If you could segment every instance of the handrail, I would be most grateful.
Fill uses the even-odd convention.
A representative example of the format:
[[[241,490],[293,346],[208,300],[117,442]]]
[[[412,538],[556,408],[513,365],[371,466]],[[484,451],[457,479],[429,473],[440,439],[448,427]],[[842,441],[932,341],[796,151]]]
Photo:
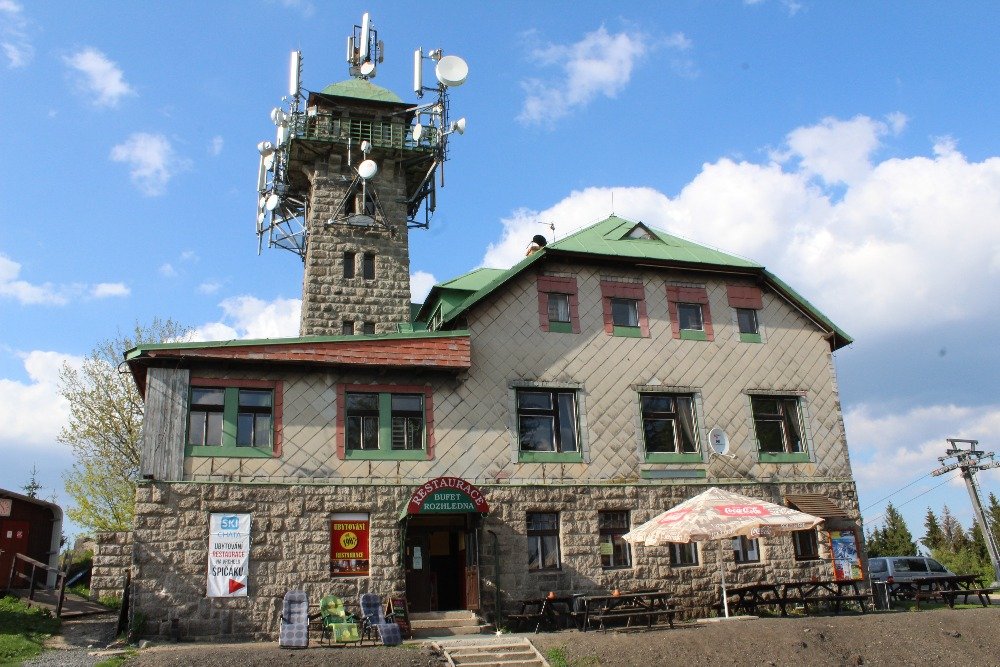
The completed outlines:
[[[399,122],[387,122],[376,120],[352,118],[331,114],[322,114],[306,115],[298,114],[291,119],[290,130],[293,137],[308,140],[327,141],[337,143],[359,144],[363,140],[367,140],[375,147],[380,148],[433,151],[436,140],[437,128],[431,126],[423,128],[424,135],[419,143],[413,139],[412,128]]]
[[[29,584],[28,600],[33,601],[37,576],[39,570],[49,573],[56,573],[56,584],[51,590],[58,590],[58,599],[56,607],[56,618],[60,617],[65,595],[67,572],[41,562],[21,553],[15,553],[12,559],[7,588],[8,592],[12,591],[15,578],[27,580]],[[17,567],[18,561],[22,561],[31,566],[31,575],[18,571]],[[43,587],[48,589],[47,585]]]

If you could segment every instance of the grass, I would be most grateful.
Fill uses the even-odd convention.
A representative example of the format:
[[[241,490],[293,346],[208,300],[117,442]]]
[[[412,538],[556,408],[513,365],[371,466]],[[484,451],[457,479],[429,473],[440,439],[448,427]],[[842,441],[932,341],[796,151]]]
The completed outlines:
[[[599,659],[595,656],[589,656],[576,660],[570,661],[566,654],[566,648],[563,646],[550,648],[546,653],[545,657],[551,667],[590,667],[596,665],[600,665]]]
[[[67,588],[66,591],[88,599],[90,598],[90,588],[83,584],[77,584]]]
[[[49,611],[31,607],[15,598],[7,596],[0,599],[0,665],[15,665],[40,653],[44,640],[56,633],[60,625],[60,621],[52,617]]]
[[[96,663],[94,667],[118,667],[136,654],[136,650],[131,650],[124,654],[112,657],[106,660]]]

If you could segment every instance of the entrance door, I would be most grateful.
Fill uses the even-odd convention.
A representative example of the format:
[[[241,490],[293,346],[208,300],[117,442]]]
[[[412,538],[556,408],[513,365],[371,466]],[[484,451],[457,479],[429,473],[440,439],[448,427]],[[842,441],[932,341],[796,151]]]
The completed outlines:
[[[478,561],[474,532],[470,528],[470,517],[464,514],[411,515],[406,528],[405,561],[408,603],[412,612],[478,609],[478,569],[475,565]],[[470,577],[475,577],[475,590],[470,591]]]
[[[28,541],[29,523],[25,521],[3,520],[0,523],[0,587],[5,588],[9,585],[9,578],[15,552],[27,555],[28,547]]]

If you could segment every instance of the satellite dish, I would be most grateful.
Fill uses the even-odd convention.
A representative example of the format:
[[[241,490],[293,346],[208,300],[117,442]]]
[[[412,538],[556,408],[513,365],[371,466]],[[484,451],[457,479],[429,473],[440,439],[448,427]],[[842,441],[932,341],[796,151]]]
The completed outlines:
[[[367,180],[373,178],[378,172],[378,167],[374,160],[366,159],[359,164],[358,169],[358,173],[361,178]]]
[[[365,214],[354,214],[347,218],[347,223],[351,225],[362,226],[369,226],[374,225],[375,221],[373,217]]]
[[[371,76],[375,69],[375,62],[369,60],[362,63],[359,68],[360,72],[363,76]]]
[[[465,81],[468,75],[468,65],[463,59],[457,56],[444,56],[438,62],[435,68],[435,74],[440,83],[446,86],[453,87],[461,86]]]
[[[714,452],[720,455],[727,455],[729,448],[729,440],[728,436],[723,429],[716,427],[709,431],[709,442]]]
[[[264,220],[265,222],[265,217],[266,217],[264,212],[260,212],[257,218],[258,225],[259,224],[263,224]]]
[[[282,109],[276,107],[272,111],[270,115],[272,121],[276,126],[280,126],[286,123],[286,119],[285,115]]]
[[[452,129],[460,134],[464,134],[466,127],[467,122],[465,117],[463,117],[458,120],[452,123]]]
[[[267,198],[266,196],[261,196],[258,203],[258,208],[260,209],[264,209],[266,204]]]
[[[274,147],[272,143],[268,141],[263,141],[257,144],[257,148],[259,152],[262,156],[266,156],[274,151]]]
[[[362,140],[360,147],[361,151],[366,154],[371,151],[371,145],[370,141],[366,140]]]
[[[414,141],[419,141],[422,136],[424,132],[423,127],[419,122],[414,127],[412,131],[412,136]]]
[[[270,154],[265,157],[263,163],[266,171],[270,171],[273,167],[275,159],[273,154]]]
[[[277,194],[272,194],[266,198],[265,207],[270,211],[274,211],[280,203],[280,199]]]

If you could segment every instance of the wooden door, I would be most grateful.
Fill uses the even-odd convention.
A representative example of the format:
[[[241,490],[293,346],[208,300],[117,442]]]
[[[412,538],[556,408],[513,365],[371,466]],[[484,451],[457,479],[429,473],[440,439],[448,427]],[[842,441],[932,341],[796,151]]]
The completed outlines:
[[[475,531],[471,530],[466,533],[465,546],[465,555],[466,559],[465,568],[465,608],[474,611],[479,611],[480,607],[480,596],[477,535]]]
[[[28,543],[29,523],[25,521],[4,520],[0,522],[0,588],[8,587],[11,568],[16,553],[27,555]]]

